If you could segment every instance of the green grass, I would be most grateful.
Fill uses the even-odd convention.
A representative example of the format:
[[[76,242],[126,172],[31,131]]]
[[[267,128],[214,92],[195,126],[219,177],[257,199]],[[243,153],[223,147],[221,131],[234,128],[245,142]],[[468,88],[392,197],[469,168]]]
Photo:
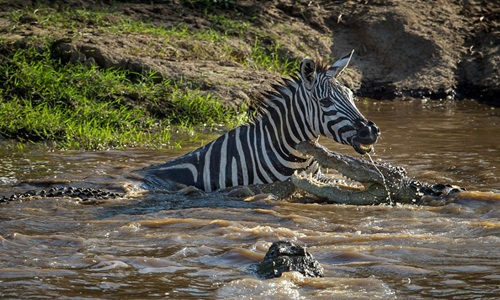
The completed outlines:
[[[2,136],[25,142],[44,142],[60,148],[83,149],[98,149],[132,147],[159,147],[169,144],[173,132],[182,131],[192,132],[205,128],[209,129],[230,128],[246,122],[245,106],[237,110],[223,106],[220,99],[187,86],[201,86],[196,82],[175,82],[163,80],[153,73],[139,74],[118,70],[71,64],[63,64],[51,57],[50,45],[62,36],[24,37],[24,43],[32,46],[26,47],[8,48],[12,43],[6,38],[0,38],[2,60],[0,62],[0,131]],[[119,39],[121,35],[136,36],[145,42],[142,47],[128,49],[126,54],[132,56],[146,55],[152,57],[185,60],[232,60],[249,68],[255,68],[288,75],[295,73],[300,61],[289,56],[279,37],[270,35],[253,26],[253,17],[239,15],[225,10],[236,2],[222,0],[212,5],[212,0],[185,0],[193,5],[202,3],[204,19],[212,25],[199,29],[181,22],[175,25],[162,23],[161,19],[154,20],[134,18],[124,14],[113,6],[98,6],[94,9],[75,8],[63,10],[48,6],[34,8],[26,7],[22,9],[11,11],[9,30],[14,33],[30,25],[23,23],[22,17],[29,15],[35,19],[38,27],[54,32],[73,40],[84,38],[86,32],[110,34],[110,38]]]
[[[159,82],[154,73],[143,75],[111,69],[100,69],[94,66],[72,65],[63,65],[51,58],[49,48],[28,47],[14,52],[0,63],[0,132],[7,137],[16,139],[22,142],[33,142],[46,141],[57,147],[76,149],[99,149],[141,146],[146,147],[159,147],[169,142],[172,129],[191,131],[194,127],[218,125],[227,128],[233,127],[245,121],[245,113],[222,105],[220,100],[196,90],[184,90],[179,88],[177,84],[163,80]]]
[[[101,6],[94,9],[77,8],[60,10],[46,6],[34,10],[27,8],[11,12],[10,18],[13,30],[29,25],[20,23],[21,16],[29,15],[36,19],[40,27],[56,29],[67,32],[66,36],[76,39],[80,38],[86,30],[99,31],[121,35],[139,35],[143,38],[149,38],[153,41],[163,41],[163,48],[159,51],[150,45],[136,49],[130,49],[129,55],[137,55],[141,53],[156,57],[167,57],[181,60],[186,59],[207,59],[232,60],[244,65],[287,75],[293,74],[298,69],[299,59],[293,58],[285,51],[279,36],[272,36],[253,26],[252,21],[258,17],[242,16],[232,11],[226,11],[222,9],[214,9],[228,4],[233,6],[234,1],[186,0],[209,8],[204,9],[204,17],[213,26],[197,29],[182,22],[174,26],[162,23],[161,20],[139,19],[122,14],[114,7]],[[231,43],[228,39],[238,39],[245,42],[249,51],[244,51]],[[176,52],[171,49],[179,49],[188,50]]]
[[[284,49],[279,43],[274,42],[269,46],[265,47],[260,39],[256,39],[253,46],[251,55],[250,62],[268,70],[268,71],[280,73],[286,76],[289,76],[295,74],[299,67],[299,60],[290,60],[287,55],[283,55]]]

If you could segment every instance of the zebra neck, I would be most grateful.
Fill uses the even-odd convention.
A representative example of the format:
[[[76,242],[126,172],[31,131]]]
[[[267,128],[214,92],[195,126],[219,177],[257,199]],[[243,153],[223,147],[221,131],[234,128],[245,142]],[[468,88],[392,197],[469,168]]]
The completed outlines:
[[[292,103],[292,101],[285,101],[281,99],[283,101],[274,101],[269,103],[264,114],[259,118],[255,120],[253,126],[255,129],[256,134],[264,136],[268,144],[272,144],[279,148],[284,155],[292,157],[305,158],[303,154],[295,149],[296,145],[305,141],[317,140],[318,138],[309,122],[307,122],[304,112],[308,109],[303,103]]]

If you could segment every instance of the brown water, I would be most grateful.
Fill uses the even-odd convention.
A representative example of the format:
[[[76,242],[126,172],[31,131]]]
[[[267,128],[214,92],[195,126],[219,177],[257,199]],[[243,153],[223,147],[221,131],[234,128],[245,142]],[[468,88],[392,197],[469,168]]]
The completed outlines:
[[[67,199],[41,199],[0,205],[0,298],[144,299],[151,298],[196,299],[202,298],[225,299],[494,299],[500,295],[500,211],[498,202],[465,202],[436,207],[403,205],[394,207],[384,206],[362,207],[335,205],[299,204],[273,200],[239,201],[215,193],[205,196],[153,195],[115,200],[95,206],[82,205]],[[423,180],[453,183],[475,190],[499,192],[500,165],[499,152],[500,111],[471,102],[370,102],[358,104],[363,113],[378,124],[382,131],[382,139],[377,146],[375,159],[406,167],[411,175]],[[41,179],[55,182],[68,180],[90,182],[111,187],[124,184],[127,180],[120,175],[156,162],[162,162],[191,148],[172,150],[134,150],[101,152],[51,152],[29,149],[21,151],[0,150],[0,187],[3,195],[13,191],[12,184],[25,179]],[[261,280],[253,276],[253,268],[263,257],[271,243],[280,240],[288,240],[307,247],[325,269],[325,277],[312,279],[291,273],[277,279]],[[328,147],[345,153],[354,154],[349,148],[328,143]]]

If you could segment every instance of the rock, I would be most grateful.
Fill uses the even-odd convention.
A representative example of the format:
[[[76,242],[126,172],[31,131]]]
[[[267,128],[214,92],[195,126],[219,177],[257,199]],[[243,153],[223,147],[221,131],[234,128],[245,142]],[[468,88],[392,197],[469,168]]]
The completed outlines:
[[[291,242],[283,241],[273,242],[266,254],[263,261],[258,267],[257,274],[261,277],[267,279],[278,277],[280,277],[283,272],[297,271],[305,276],[312,277],[323,277],[323,269],[317,260],[308,252],[306,248],[292,244]]]

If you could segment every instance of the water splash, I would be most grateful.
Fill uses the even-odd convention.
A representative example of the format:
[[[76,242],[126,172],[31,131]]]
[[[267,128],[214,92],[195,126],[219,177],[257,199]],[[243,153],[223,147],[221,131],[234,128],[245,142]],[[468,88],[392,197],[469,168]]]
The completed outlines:
[[[385,177],[378,167],[376,165],[372,157],[369,153],[366,153],[366,154],[369,158],[372,164],[377,171],[380,175],[382,179],[382,183],[387,193],[387,199],[389,199],[389,204],[392,206],[396,205],[394,204],[396,203],[392,201],[391,194],[386,181]]]

